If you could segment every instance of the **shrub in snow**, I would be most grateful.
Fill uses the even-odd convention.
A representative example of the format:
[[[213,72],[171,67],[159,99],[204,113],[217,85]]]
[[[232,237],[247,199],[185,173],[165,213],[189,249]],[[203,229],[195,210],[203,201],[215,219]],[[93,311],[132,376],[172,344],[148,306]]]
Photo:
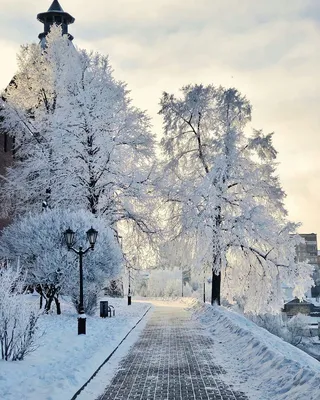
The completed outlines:
[[[88,211],[82,210],[77,211],[61,210],[49,210],[40,214],[29,214],[19,219],[3,230],[0,246],[0,257],[19,257],[26,277],[26,284],[34,287],[45,301],[45,310],[49,311],[53,301],[59,302],[59,294],[71,295],[77,293],[79,286],[79,275],[78,256],[73,252],[68,250],[64,240],[64,231],[70,226],[75,232],[75,249],[80,246],[87,247],[86,231],[92,226],[99,231],[95,249],[85,254],[83,258],[84,289],[88,290],[85,285],[90,284],[90,291],[96,290],[96,294],[100,291],[104,281],[116,276],[120,270],[122,262],[121,252],[112,230],[107,225],[104,219],[100,217],[96,217]]]
[[[136,274],[134,284],[133,293],[136,294],[137,294],[143,297],[147,297],[148,295],[148,286],[147,279],[144,277],[138,274]]]
[[[258,325],[264,328],[273,334],[281,338],[287,342],[295,346],[299,345],[302,341],[303,337],[309,337],[310,335],[307,329],[307,323],[304,315],[299,314],[289,319],[286,315],[280,314],[266,314],[260,315],[246,314],[246,316]]]
[[[0,270],[0,338],[1,356],[3,360],[10,360],[14,361],[19,360],[23,360],[25,356],[37,348],[37,323],[40,314],[36,310],[33,304],[30,304],[24,297],[25,280],[21,278],[21,273],[20,269],[15,271],[9,266]]]
[[[97,308],[98,295],[101,289],[101,285],[97,283],[93,282],[86,282],[86,284],[84,288],[84,297],[83,302],[85,313],[88,315],[94,315]],[[71,298],[74,306],[78,313],[79,313],[80,309],[79,310],[80,302],[80,297],[79,288],[72,288]]]
[[[170,297],[181,296],[182,288],[182,284],[181,279],[169,279],[166,283],[165,290],[164,288],[164,293],[165,297]]]
[[[281,314],[275,314],[277,315],[269,314],[257,315],[251,314],[247,314],[245,315],[258,325],[263,328],[267,330],[271,333],[279,337],[284,337],[285,323]]]
[[[299,314],[286,321],[285,326],[286,330],[283,336],[283,339],[287,341],[289,343],[295,346],[299,345],[302,341],[303,337],[309,337],[310,335],[307,329],[307,325],[306,321],[305,316]]]
[[[122,279],[119,279],[115,280],[110,280],[107,285],[104,289],[104,294],[105,296],[114,297],[123,297],[124,293],[123,292],[123,283]]]

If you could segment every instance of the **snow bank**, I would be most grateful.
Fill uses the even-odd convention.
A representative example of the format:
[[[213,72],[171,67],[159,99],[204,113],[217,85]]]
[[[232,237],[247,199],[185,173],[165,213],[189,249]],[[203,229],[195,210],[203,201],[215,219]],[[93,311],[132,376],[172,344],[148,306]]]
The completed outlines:
[[[146,311],[151,305],[146,303],[134,303],[128,308],[126,299],[107,299],[115,307],[116,316],[112,318],[87,317],[87,334],[77,336],[77,315],[67,302],[62,304],[63,312],[68,311],[64,315],[43,315],[40,320],[40,329],[46,333],[41,340],[41,346],[23,361],[19,362],[10,362],[0,361],[0,400],[14,400],[18,399],[31,400],[69,400],[80,387],[84,384]]]
[[[247,386],[247,393],[254,386],[255,391],[261,394],[259,400],[265,399],[282,400],[320,400],[320,363],[299,349],[285,342],[247,319],[241,315],[221,307],[214,307],[206,305],[198,309],[196,314],[198,319],[204,324],[215,339],[215,353],[226,369],[241,377],[243,386]]]

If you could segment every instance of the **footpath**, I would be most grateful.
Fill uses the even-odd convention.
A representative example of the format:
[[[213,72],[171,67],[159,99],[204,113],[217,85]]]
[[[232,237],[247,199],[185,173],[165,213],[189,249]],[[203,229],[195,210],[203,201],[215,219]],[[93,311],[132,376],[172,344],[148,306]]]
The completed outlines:
[[[235,390],[231,385],[226,383],[223,377],[226,373],[222,366],[217,363],[213,351],[214,339],[205,333],[199,323],[191,318],[192,313],[184,309],[183,304],[169,305],[158,303],[155,307],[152,315],[144,329],[130,351],[121,361],[117,372],[104,392],[97,400],[219,400],[245,400],[249,398],[243,393]]]

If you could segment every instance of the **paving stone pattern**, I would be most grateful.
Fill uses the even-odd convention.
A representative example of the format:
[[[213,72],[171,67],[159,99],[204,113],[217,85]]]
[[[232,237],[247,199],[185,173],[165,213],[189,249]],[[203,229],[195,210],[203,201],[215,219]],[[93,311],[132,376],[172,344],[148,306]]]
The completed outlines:
[[[178,307],[156,307],[152,316],[138,340],[133,346],[127,356],[122,360],[119,370],[102,396],[98,400],[217,400],[247,400],[245,393],[235,392],[230,385],[223,382],[224,369],[215,363],[213,351],[213,339],[202,334],[200,326],[196,323],[190,320],[190,313]]]

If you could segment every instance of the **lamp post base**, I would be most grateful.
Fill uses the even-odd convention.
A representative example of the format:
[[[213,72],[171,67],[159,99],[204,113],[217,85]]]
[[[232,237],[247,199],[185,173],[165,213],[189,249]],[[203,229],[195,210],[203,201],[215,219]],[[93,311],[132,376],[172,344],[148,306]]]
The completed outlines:
[[[128,298],[128,305],[131,305],[131,295],[129,295]]]
[[[82,334],[86,334],[86,318],[83,313],[82,315],[84,316],[80,316],[78,319],[78,335]]]

